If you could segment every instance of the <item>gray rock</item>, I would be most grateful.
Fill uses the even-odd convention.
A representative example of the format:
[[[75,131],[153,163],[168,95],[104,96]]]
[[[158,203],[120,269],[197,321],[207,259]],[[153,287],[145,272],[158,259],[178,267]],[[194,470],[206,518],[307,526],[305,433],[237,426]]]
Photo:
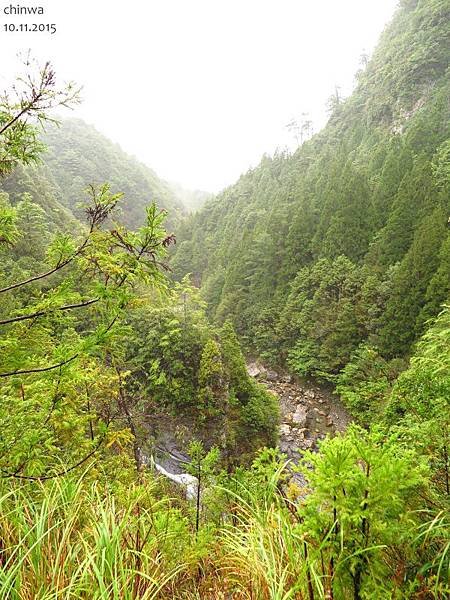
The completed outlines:
[[[247,371],[250,377],[252,377],[256,378],[260,376],[265,369],[261,368],[260,366],[255,363],[251,363],[247,365]]]
[[[304,449],[308,449],[312,448],[314,444],[314,440],[312,439],[305,439],[302,444],[302,448]]]
[[[266,377],[267,381],[273,381],[271,382],[277,381],[278,377],[278,374],[274,371],[268,370],[266,373]]]
[[[280,437],[281,436],[288,436],[292,434],[292,430],[289,424],[285,423],[282,423],[279,428]]]
[[[292,421],[298,425],[299,426],[304,426],[306,423],[307,416],[308,412],[306,408],[306,407],[301,406],[297,406],[295,411],[292,416]]]

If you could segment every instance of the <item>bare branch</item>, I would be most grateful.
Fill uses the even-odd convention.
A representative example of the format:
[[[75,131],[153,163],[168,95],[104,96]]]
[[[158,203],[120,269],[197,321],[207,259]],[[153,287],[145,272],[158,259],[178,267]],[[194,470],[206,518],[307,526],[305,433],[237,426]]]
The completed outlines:
[[[36,373],[45,372],[59,368],[68,364],[76,359],[80,355],[77,353],[70,358],[57,364],[46,367],[30,369],[18,370],[10,372],[4,373],[0,373],[0,378],[3,378],[18,375],[29,374]]]
[[[12,323],[36,318],[50,314],[57,311],[65,311],[88,306],[98,302],[101,298],[94,298],[89,300],[82,302],[69,305],[66,305],[37,312],[25,315],[18,316],[3,320],[0,320],[0,325],[4,325]]]
[[[2,469],[1,470],[3,478],[14,478],[23,480],[36,481],[43,481],[53,479],[64,476],[79,467],[92,457],[100,448],[103,444],[106,438],[106,433],[101,439],[94,449],[79,461],[77,463],[66,469],[57,473],[51,475],[31,476],[23,475],[19,475],[18,472],[8,472]]]

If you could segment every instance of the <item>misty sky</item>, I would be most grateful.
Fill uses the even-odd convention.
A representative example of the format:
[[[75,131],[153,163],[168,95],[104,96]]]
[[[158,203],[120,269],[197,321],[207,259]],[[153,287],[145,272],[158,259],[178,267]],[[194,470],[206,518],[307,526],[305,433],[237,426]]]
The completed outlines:
[[[22,6],[44,6],[45,17],[5,17],[2,9],[10,3],[0,0],[0,80],[3,88],[18,66],[15,56],[18,50],[31,49],[37,58],[52,61],[61,80],[75,80],[84,86],[82,106],[67,116],[80,116],[151,167],[163,178],[179,182],[188,188],[217,191],[236,180],[240,174],[258,163],[262,154],[290,144],[292,139],[284,126],[294,117],[308,110],[317,130],[325,121],[325,103],[337,83],[345,95],[351,91],[362,49],[370,52],[395,9],[398,0],[113,0],[43,0],[35,2],[21,2]],[[56,23],[58,30],[55,35],[36,33],[4,33],[4,22]]]

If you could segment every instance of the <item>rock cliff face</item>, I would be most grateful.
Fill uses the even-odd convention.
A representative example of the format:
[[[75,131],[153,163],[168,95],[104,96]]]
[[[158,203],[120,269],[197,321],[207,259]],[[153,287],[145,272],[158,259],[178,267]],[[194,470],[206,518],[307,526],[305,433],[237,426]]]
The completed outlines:
[[[259,363],[252,363],[248,365],[248,374],[265,383],[270,391],[277,395],[279,399],[281,412],[281,421],[279,431],[279,446],[281,451],[294,461],[299,459],[304,450],[316,448],[319,440],[324,438],[328,433],[332,434],[339,431],[344,431],[352,419],[336,395],[330,390],[311,381],[296,381],[291,375],[282,375],[267,369]]]

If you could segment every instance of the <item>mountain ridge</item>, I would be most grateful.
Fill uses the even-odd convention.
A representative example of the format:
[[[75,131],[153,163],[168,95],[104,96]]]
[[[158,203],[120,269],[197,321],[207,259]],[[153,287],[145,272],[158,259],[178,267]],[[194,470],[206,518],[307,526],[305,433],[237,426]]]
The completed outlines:
[[[368,343],[387,357],[405,356],[423,332],[426,320],[436,315],[449,290],[444,274],[449,264],[448,220],[448,162],[450,110],[449,105],[449,3],[441,0],[426,1],[402,1],[390,25],[386,28],[365,70],[358,73],[356,89],[348,99],[335,98],[327,126],[291,154],[281,152],[263,158],[258,167],[246,173],[189,219],[180,230],[173,267],[177,277],[192,273],[210,307],[210,314],[220,322],[230,316],[250,352],[276,363],[288,361],[299,374],[334,376],[348,361],[361,344]],[[320,331],[309,323],[323,321],[328,324]],[[334,297],[336,287],[343,291]]]

